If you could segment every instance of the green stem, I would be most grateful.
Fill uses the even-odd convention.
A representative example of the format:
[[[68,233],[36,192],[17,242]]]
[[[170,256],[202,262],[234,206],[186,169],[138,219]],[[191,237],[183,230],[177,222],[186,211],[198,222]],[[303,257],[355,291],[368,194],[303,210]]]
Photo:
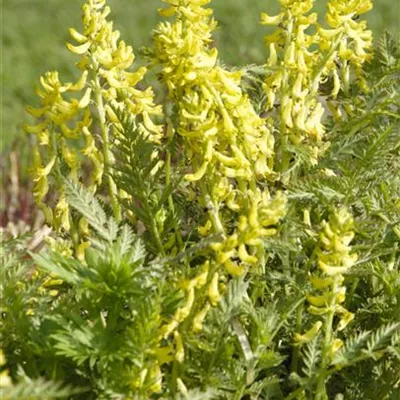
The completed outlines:
[[[322,357],[319,376],[317,382],[317,386],[316,391],[315,400],[323,400],[327,399],[325,384],[325,382],[327,375],[327,368],[329,361],[329,352],[332,342],[332,337],[333,321],[335,313],[336,298],[338,289],[338,282],[335,278],[332,287],[332,295],[330,301],[329,307],[329,311],[325,318],[325,331],[323,347],[322,352]]]
[[[279,172],[282,174],[289,168],[291,154],[287,152],[288,138],[288,133],[285,122],[281,116],[281,146],[279,150],[279,159],[280,163],[278,167]],[[293,18],[290,18],[287,25],[286,30],[286,38],[284,50],[284,57],[285,57],[291,43],[292,39],[294,20]],[[283,74],[281,94],[281,101],[286,95],[289,88],[289,76],[287,68],[283,68]]]
[[[204,199],[206,207],[207,207],[210,218],[214,228],[215,233],[221,234],[225,237],[225,230],[219,216],[219,207],[213,202],[209,193],[205,187],[204,183],[202,182],[201,181],[200,186],[201,190],[203,199]]]
[[[305,388],[301,387],[295,390],[295,391],[291,393],[286,397],[283,399],[286,400],[297,399],[299,395],[304,393],[304,389]]]
[[[166,184],[167,190],[171,183],[171,154],[167,149],[166,162]],[[181,234],[176,222],[176,221],[174,217],[173,225],[177,242],[178,242],[178,245],[179,251],[183,251],[184,247],[184,246]],[[171,193],[168,198],[168,202],[169,206],[171,212],[175,215],[175,208],[172,195]]]
[[[326,64],[332,56],[339,46],[343,36],[343,33],[339,35],[338,36],[333,43],[332,43],[328,53],[325,56],[321,63],[320,67],[316,73],[315,74],[310,86],[311,90],[309,96],[314,98],[318,91],[320,82],[321,76],[326,66]]]
[[[343,369],[354,365],[359,362],[364,361],[368,359],[373,357],[374,356],[370,354],[372,353],[368,353],[357,357],[352,360],[348,362],[349,363],[344,365],[342,364],[336,365],[326,371],[326,376],[329,376]]]
[[[298,346],[294,346],[292,356],[291,368],[291,372],[297,372],[298,368],[298,363],[300,351],[300,347]],[[302,320],[303,313],[304,307],[304,303],[302,303],[297,310],[296,315],[296,332],[301,332]]]
[[[272,341],[284,324],[289,316],[301,305],[304,303],[305,298],[303,297],[302,297],[292,305],[288,311],[283,314],[280,322],[279,322],[270,336],[270,342],[272,342]]]
[[[111,206],[113,210],[114,217],[117,221],[117,222],[121,221],[121,209],[117,197],[117,188],[112,178],[110,171],[110,161],[109,130],[107,125],[106,116],[105,110],[103,102],[103,98],[101,92],[101,87],[99,77],[95,74],[94,82],[94,86],[95,100],[99,118],[101,133],[103,154],[104,160],[104,170],[106,177]]]
[[[155,240],[156,246],[158,250],[163,257],[166,257],[166,255],[164,247],[162,243],[161,237],[158,229],[157,224],[153,216],[152,210],[148,201],[148,198],[145,192],[142,187],[141,185],[140,188],[142,192],[142,196],[140,196],[144,199],[143,204],[143,206],[146,212],[146,213],[149,217],[150,225],[150,229],[153,236]]]
[[[359,278],[355,278],[353,282],[350,290],[348,295],[346,295],[346,304],[349,305],[351,304],[352,300],[357,288],[359,282]]]
[[[171,391],[172,397],[175,398],[177,391],[177,381],[179,373],[178,369],[179,367],[178,363],[175,359],[172,366],[171,381],[170,389]]]

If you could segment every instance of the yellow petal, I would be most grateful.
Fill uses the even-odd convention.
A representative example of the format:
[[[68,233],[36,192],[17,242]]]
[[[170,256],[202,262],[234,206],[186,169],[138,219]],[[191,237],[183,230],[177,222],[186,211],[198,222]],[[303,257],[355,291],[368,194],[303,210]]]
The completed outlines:
[[[39,108],[34,108],[30,106],[26,107],[26,109],[28,113],[36,118],[40,118],[47,110],[47,107]]]
[[[184,348],[181,336],[178,331],[174,331],[174,336],[176,343],[175,359],[180,363],[181,363],[184,361],[185,351],[184,353]]]
[[[321,278],[313,275],[309,278],[312,285],[317,289],[324,289],[332,285],[333,283],[333,279],[331,278]]]
[[[316,296],[308,295],[307,297],[307,301],[311,304],[316,307],[323,307],[327,305],[327,300],[325,296]]]
[[[41,168],[37,168],[37,176],[33,179],[36,181],[40,179],[40,178],[48,175],[52,169],[55,163],[57,157],[55,156],[53,156],[45,167]]]
[[[318,264],[319,264],[320,269],[325,273],[330,276],[333,276],[342,274],[346,273],[349,269],[349,267],[341,266],[334,266],[326,264],[320,260]]]
[[[322,322],[321,321],[317,321],[312,327],[312,328],[303,334],[298,334],[297,332],[294,336],[295,343],[296,342],[300,344],[307,343],[314,339],[320,330],[322,326]]]
[[[134,86],[141,80],[142,80],[147,71],[147,68],[145,67],[140,67],[136,72],[132,73],[125,72],[125,78],[129,84],[129,85]]]
[[[205,307],[193,318],[192,328],[195,333],[202,331],[203,327],[203,323],[208,312],[211,306],[207,303]]]
[[[69,32],[72,38],[77,41],[77,42],[82,44],[83,43],[87,42],[88,39],[87,38],[85,35],[83,35],[77,31],[73,28],[69,28]]]
[[[248,254],[246,247],[243,243],[239,246],[238,255],[242,262],[250,264],[256,264],[258,261],[257,257],[256,257],[252,255]]]
[[[187,297],[185,305],[181,308],[176,311],[174,318],[175,320],[180,323],[181,322],[188,317],[192,308],[194,300],[195,293],[194,288],[190,288],[188,291],[188,297]]]
[[[338,324],[337,329],[340,331],[344,330],[349,323],[354,319],[355,315],[352,313],[347,311],[342,317]]]
[[[200,168],[195,173],[191,174],[187,174],[185,175],[185,179],[191,182],[194,182],[200,180],[205,174],[209,163],[208,161],[204,161]]]
[[[75,54],[79,55],[83,55],[84,54],[88,51],[91,46],[91,42],[87,42],[81,45],[75,46],[69,43],[66,43],[68,50]]]
[[[148,112],[143,112],[143,123],[147,130],[153,133],[159,134],[160,132],[161,127],[155,124],[154,124],[149,115]]]
[[[68,87],[69,90],[74,91],[79,91],[83,89],[86,83],[88,74],[88,71],[84,71],[78,81],[74,84],[70,84]]]
[[[281,13],[275,16],[270,16],[266,13],[261,13],[261,24],[266,25],[278,25],[282,20],[284,15],[285,14]]]
[[[220,293],[218,288],[219,278],[219,274],[216,272],[213,276],[212,280],[209,286],[208,293],[210,301],[213,306],[215,306],[220,302],[222,297]]]
[[[157,362],[154,362],[149,372],[149,380],[154,383],[150,386],[150,390],[155,393],[158,393],[162,391],[162,375],[161,370]]]
[[[47,127],[47,123],[46,121],[36,125],[24,125],[23,128],[27,133],[36,134],[37,134],[43,131]]]
[[[198,231],[201,236],[207,236],[209,233],[212,227],[212,223],[211,220],[207,220],[206,224],[197,228]]]
[[[330,348],[329,351],[330,356],[334,355],[343,345],[343,341],[341,339],[335,338],[337,339],[334,339]]]
[[[224,263],[224,266],[229,274],[233,276],[240,276],[244,274],[246,270],[245,268],[241,267],[236,263],[235,263],[229,259]]]
[[[159,8],[158,11],[159,15],[165,17],[170,17],[174,15],[175,14],[176,8],[174,7],[171,7],[167,8]]]
[[[78,107],[82,109],[83,108],[87,107],[89,105],[91,97],[91,88],[88,88],[85,93],[84,95],[79,102],[79,103]]]

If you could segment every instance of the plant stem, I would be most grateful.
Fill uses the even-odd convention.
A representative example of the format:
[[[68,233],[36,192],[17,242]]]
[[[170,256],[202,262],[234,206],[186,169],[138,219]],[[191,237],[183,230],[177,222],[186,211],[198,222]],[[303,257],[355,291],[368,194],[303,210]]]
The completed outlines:
[[[343,34],[340,34],[334,41],[331,45],[329,51],[323,59],[321,63],[320,67],[315,74],[314,78],[312,79],[311,86],[310,84],[311,90],[309,96],[313,97],[317,94],[319,87],[321,76],[326,66],[326,64],[335,52],[338,47],[339,46],[343,36]]]
[[[171,183],[171,154],[167,149],[166,160],[166,183],[167,191]],[[180,233],[180,231],[177,225],[175,218],[174,219],[173,224],[176,238],[178,245],[179,251],[183,251],[184,247],[182,237]],[[172,195],[171,193],[168,198],[168,202],[169,206],[171,212],[175,215],[175,208]]]
[[[325,318],[325,330],[324,341],[322,351],[322,357],[319,376],[317,382],[317,386],[316,391],[315,400],[323,400],[327,399],[326,391],[325,386],[325,380],[328,375],[327,370],[329,359],[329,350],[331,346],[332,342],[332,335],[333,321],[335,313],[336,298],[338,289],[338,282],[335,278],[332,287],[332,293],[329,306],[329,311]]]
[[[142,192],[143,203],[143,207],[149,217],[150,229],[153,236],[155,240],[156,246],[158,250],[163,257],[166,257],[165,249],[164,249],[159,231],[157,225],[157,223],[152,212],[152,210],[148,201],[148,198],[143,188],[143,184],[140,184],[140,189]]]
[[[171,380],[171,384],[170,388],[172,396],[175,398],[177,390],[177,386],[178,370],[178,363],[175,359],[173,362],[172,369]]]
[[[117,188],[112,178],[110,171],[110,159],[109,136],[109,131],[106,120],[106,115],[101,92],[101,87],[99,77],[96,75],[94,79],[94,86],[95,100],[99,118],[101,133],[103,154],[104,160],[104,169],[107,181],[108,191],[110,197],[110,201],[114,216],[117,222],[121,221],[121,209],[117,197]]]
[[[295,390],[295,391],[291,393],[286,397],[285,396],[284,400],[289,400],[298,398],[298,395],[302,394],[304,392],[304,388],[303,387],[299,387],[299,388]]]
[[[289,309],[288,311],[287,311],[283,314],[281,319],[270,336],[270,342],[272,342],[272,341],[284,324],[289,316],[301,305],[304,303],[305,298],[303,297],[302,297],[294,303]]]
[[[298,366],[298,362],[300,349],[299,346],[294,346],[292,356],[291,368],[291,372],[297,372]],[[304,303],[302,303],[297,310],[296,315],[296,327],[295,332],[300,332],[301,330],[302,322],[302,318],[304,306]]]
[[[290,160],[290,155],[287,151],[288,139],[288,132],[286,126],[286,124],[281,115],[281,145],[279,151],[280,156],[279,159],[280,162],[278,171],[282,174],[289,168]],[[287,25],[286,34],[286,38],[284,50],[284,58],[288,52],[292,39],[294,19],[290,18]],[[288,81],[289,77],[288,73],[287,68],[283,67],[283,74],[281,94],[281,102],[283,98],[284,99],[289,89],[289,83]]]

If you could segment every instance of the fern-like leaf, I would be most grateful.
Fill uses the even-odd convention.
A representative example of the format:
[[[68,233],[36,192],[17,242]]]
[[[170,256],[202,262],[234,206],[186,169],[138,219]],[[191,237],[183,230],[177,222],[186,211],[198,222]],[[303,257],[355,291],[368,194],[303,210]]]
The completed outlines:
[[[319,335],[309,342],[303,351],[303,359],[304,365],[302,369],[303,373],[309,378],[311,379],[317,374],[318,366],[320,359],[320,348],[319,343],[320,345]]]
[[[32,380],[25,376],[18,381],[18,383],[9,387],[0,388],[0,398],[6,400],[53,400],[62,398],[66,398],[74,394],[83,392],[85,390],[74,389],[69,386],[66,386],[61,383],[54,382],[41,379]]]
[[[71,206],[77,210],[80,214],[86,218],[91,227],[95,229],[98,234],[106,241],[111,242],[115,240],[118,231],[118,227],[114,219],[108,217],[98,199],[94,197],[91,193],[82,186],[69,180],[65,180],[65,189],[68,202]]]
[[[398,335],[400,331],[400,323],[391,323],[382,327],[374,333],[372,335],[367,343],[367,353],[372,354],[382,350],[390,344],[392,338],[394,334]]]

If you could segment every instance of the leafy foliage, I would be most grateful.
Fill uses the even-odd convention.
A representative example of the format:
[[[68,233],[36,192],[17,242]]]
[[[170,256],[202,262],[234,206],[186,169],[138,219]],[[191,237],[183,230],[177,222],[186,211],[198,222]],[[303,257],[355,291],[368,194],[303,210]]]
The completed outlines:
[[[282,169],[261,184],[253,177],[253,191],[242,197],[243,219],[225,203],[224,186],[246,187],[239,177],[231,178],[229,168],[219,189],[220,203],[209,201],[213,192],[201,197],[204,187],[187,183],[187,165],[194,153],[182,151],[186,142],[179,134],[182,109],[171,100],[166,101],[165,134],[161,140],[149,140],[149,130],[160,131],[143,113],[131,113],[113,103],[107,110],[113,117],[107,128],[112,135],[115,164],[104,164],[109,193],[102,186],[89,190],[71,176],[56,175],[69,210],[63,217],[69,229],[61,229],[40,241],[41,252],[31,234],[14,238],[3,236],[0,275],[0,339],[4,355],[0,353],[0,393],[8,399],[39,398],[102,399],[310,399],[347,398],[351,399],[398,398],[400,388],[400,118],[398,82],[400,71],[400,42],[386,33],[365,73],[369,91],[354,78],[349,88],[332,97],[332,82],[327,78],[323,83],[319,101],[333,112],[325,117],[327,136],[318,163],[310,161],[310,144],[286,143],[285,154],[281,153],[280,104],[272,104],[265,121],[277,139],[274,150],[281,155]],[[244,68],[241,88],[234,86],[245,106],[254,108],[258,122],[267,101],[262,83],[275,70],[253,65]],[[235,236],[242,235],[252,200],[262,189],[266,206],[260,209],[259,218],[271,219],[262,235],[243,244],[238,255],[235,251]],[[246,269],[225,273],[213,260],[224,255],[234,260],[245,259]],[[276,198],[267,196],[283,192],[288,205],[276,220]],[[111,96],[117,102],[125,93],[114,91]],[[225,129],[226,117],[218,119],[219,129]],[[220,112],[221,104],[214,103],[212,114]],[[219,178],[217,161],[210,171]],[[221,153],[219,157],[229,164],[233,160]],[[191,88],[194,100],[198,94],[196,84]],[[111,202],[110,193],[116,196],[117,206]],[[263,262],[252,268],[254,258]],[[46,167],[35,172],[45,175]]]

